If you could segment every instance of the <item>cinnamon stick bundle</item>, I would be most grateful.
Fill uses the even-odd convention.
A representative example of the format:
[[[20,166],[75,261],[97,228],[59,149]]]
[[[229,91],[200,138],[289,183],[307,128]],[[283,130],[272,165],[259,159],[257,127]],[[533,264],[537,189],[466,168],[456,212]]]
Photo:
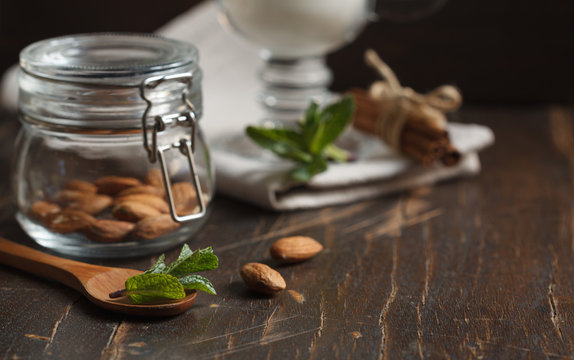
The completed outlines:
[[[456,165],[460,159],[460,154],[450,141],[446,125],[446,118],[443,112],[455,110],[460,104],[462,100],[461,96],[457,89],[451,86],[442,86],[425,95],[419,94],[409,88],[403,88],[390,68],[371,49],[365,54],[367,63],[376,69],[384,80],[375,82],[368,91],[356,88],[350,91],[355,100],[356,108],[353,124],[356,128],[379,137],[390,146],[428,166],[437,161],[441,162],[447,166]]]
[[[421,163],[427,166],[437,161],[441,161],[445,166],[452,166],[457,164],[460,159],[460,154],[450,142],[447,130],[423,117],[419,111],[412,111],[406,114],[407,118],[400,134],[399,151],[415,159]],[[377,123],[381,111],[385,111],[385,106],[378,101],[372,99],[368,91],[356,88],[350,91],[355,100],[356,108],[353,126],[358,129],[373,135],[378,135]]]

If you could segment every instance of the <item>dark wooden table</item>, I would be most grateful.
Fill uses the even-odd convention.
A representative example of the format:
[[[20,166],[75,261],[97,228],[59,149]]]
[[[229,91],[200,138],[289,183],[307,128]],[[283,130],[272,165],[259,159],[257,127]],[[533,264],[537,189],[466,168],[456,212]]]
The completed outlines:
[[[98,309],[72,289],[0,265],[0,357],[7,359],[47,358],[104,359],[223,359],[271,359],[526,358],[574,358],[574,109],[563,107],[465,107],[458,116],[461,121],[487,124],[494,130],[498,144],[482,153],[483,170],[481,175],[358,203],[315,210],[284,213],[269,212],[219,196],[206,226],[188,243],[194,248],[213,245],[222,265],[210,276],[220,294],[216,296],[201,294],[194,308],[180,316],[163,319],[129,318]],[[289,289],[272,298],[256,296],[245,289],[237,271],[247,261],[269,261],[267,252],[271,243],[283,235],[309,235],[324,243],[326,250],[313,260],[297,265],[279,267]],[[0,123],[1,181],[0,235],[27,244],[32,244],[13,220],[13,208],[9,206],[8,170],[15,125],[4,115]],[[93,263],[146,269],[155,258],[151,257]],[[173,258],[177,249],[166,254]]]

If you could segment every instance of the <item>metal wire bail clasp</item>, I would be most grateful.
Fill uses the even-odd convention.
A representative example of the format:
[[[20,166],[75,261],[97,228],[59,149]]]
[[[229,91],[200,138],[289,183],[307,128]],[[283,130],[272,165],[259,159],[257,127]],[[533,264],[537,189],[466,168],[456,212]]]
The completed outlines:
[[[188,98],[188,94],[192,86],[192,73],[181,73],[172,75],[151,77],[144,80],[140,86],[140,95],[147,105],[142,118],[143,145],[148,154],[149,162],[154,163],[159,159],[171,216],[175,222],[185,222],[203,217],[206,212],[205,201],[193,155],[195,151],[197,118],[194,106]],[[181,216],[177,214],[175,203],[171,188],[171,183],[165,157],[165,152],[171,149],[177,149],[186,156],[194,188],[196,192],[199,204],[199,210],[195,213]],[[147,95],[147,90],[152,90],[166,82],[179,82],[185,84],[182,94],[182,101],[185,106],[185,110],[179,113],[160,115],[155,116],[153,127],[148,126],[147,121],[149,113],[153,105],[151,100]],[[157,133],[166,130],[166,125],[190,127],[190,139],[183,138],[174,144],[157,145]],[[151,145],[148,135],[151,130]]]

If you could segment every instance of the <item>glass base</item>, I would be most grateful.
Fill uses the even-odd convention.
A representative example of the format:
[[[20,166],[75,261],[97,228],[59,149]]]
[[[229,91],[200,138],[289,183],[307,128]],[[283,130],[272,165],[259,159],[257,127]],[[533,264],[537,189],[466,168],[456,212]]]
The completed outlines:
[[[176,230],[165,235],[150,241],[137,240],[114,243],[100,243],[92,241],[88,239],[80,233],[74,234],[61,234],[52,232],[40,224],[31,220],[21,212],[17,212],[16,218],[22,228],[35,242],[44,247],[59,253],[78,257],[99,258],[120,258],[141,256],[159,253],[183,243],[190,239],[192,235],[198,231],[205,222],[212,206],[208,206],[206,215],[200,219],[194,220],[192,224],[187,224]]]

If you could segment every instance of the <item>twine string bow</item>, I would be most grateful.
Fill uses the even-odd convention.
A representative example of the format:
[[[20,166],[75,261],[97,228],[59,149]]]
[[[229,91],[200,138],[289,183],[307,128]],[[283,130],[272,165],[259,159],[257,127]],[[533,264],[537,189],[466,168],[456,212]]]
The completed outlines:
[[[369,49],[365,54],[366,63],[378,71],[383,80],[375,82],[371,87],[369,91],[371,97],[380,102],[381,106],[381,111],[376,123],[377,133],[384,141],[395,149],[399,149],[401,133],[410,113],[416,108],[429,107],[424,111],[428,114],[432,113],[437,116],[430,116],[425,119],[429,121],[434,121],[443,128],[446,124],[446,118],[443,113],[455,110],[462,104],[462,96],[456,87],[448,85],[438,87],[426,94],[421,94],[408,87],[402,87],[394,72],[373,50]]]

